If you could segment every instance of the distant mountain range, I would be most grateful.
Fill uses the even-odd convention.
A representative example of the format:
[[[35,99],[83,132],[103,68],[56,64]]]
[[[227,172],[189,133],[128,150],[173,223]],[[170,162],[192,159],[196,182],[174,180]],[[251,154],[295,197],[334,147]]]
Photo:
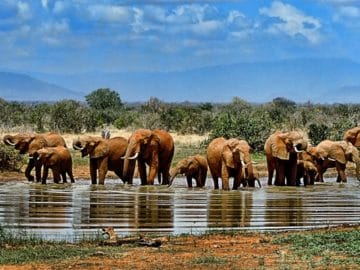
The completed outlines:
[[[180,102],[184,101],[197,102],[230,102],[235,96],[251,102],[267,102],[277,97],[284,97],[297,102],[332,103],[360,103],[360,64],[352,61],[341,59],[296,59],[273,62],[259,63],[243,63],[228,65],[208,67],[184,71],[160,72],[122,72],[116,73],[94,72],[65,75],[60,75],[40,73],[27,73],[30,75],[24,75],[12,73],[0,73],[0,97],[9,100],[37,100],[84,99],[85,95],[99,88],[110,88],[119,92],[121,99],[126,102],[146,101],[152,96],[168,102]]]
[[[74,91],[31,77],[31,76],[18,73],[8,72],[0,72],[0,97],[6,100],[13,101],[55,101],[63,99],[72,99],[79,100],[84,99],[84,94],[80,92]]]

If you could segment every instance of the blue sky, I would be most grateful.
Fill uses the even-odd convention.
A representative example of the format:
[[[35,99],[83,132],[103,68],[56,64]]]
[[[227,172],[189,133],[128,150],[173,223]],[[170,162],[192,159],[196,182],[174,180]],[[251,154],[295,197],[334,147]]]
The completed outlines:
[[[0,69],[23,71],[62,73],[72,73],[98,70],[110,72],[127,71],[163,71],[188,70],[193,68],[243,62],[275,61],[282,59],[307,58],[343,58],[360,62],[359,46],[360,36],[360,0],[334,0],[268,1],[262,0],[204,1],[158,0],[154,1],[70,0],[1,0],[0,5]]]

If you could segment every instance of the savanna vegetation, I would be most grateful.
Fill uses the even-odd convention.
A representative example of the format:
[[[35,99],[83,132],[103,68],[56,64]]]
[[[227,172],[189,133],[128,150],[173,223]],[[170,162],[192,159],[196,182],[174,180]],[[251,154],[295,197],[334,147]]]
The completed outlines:
[[[124,103],[117,92],[110,89],[98,89],[87,95],[84,102],[72,100],[63,100],[53,103],[24,103],[0,100],[0,121],[2,130],[30,130],[38,132],[51,131],[57,131],[61,133],[76,133],[90,131],[109,126],[114,126],[120,129],[124,128],[132,130],[139,128],[161,128],[182,134],[210,134],[210,138],[222,136],[227,137],[236,137],[246,139],[257,151],[261,151],[265,140],[274,129],[303,129],[307,131],[314,145],[325,138],[337,140],[342,138],[343,131],[357,125],[360,120],[360,104],[314,104],[310,102],[302,104],[280,97],[266,103],[260,104],[250,103],[235,96],[230,103],[223,104],[213,103],[168,103],[155,98],[150,98],[148,102],[133,104]]]

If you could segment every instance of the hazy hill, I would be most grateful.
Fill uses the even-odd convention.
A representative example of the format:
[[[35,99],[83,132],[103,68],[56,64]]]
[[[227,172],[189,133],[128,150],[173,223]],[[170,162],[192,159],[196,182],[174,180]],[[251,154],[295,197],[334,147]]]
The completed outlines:
[[[33,77],[70,89],[76,89],[85,93],[101,88],[107,87],[119,92],[122,100],[126,102],[146,101],[152,96],[168,102],[180,102],[184,101],[197,102],[229,102],[233,97],[237,96],[251,102],[267,102],[276,97],[285,97],[297,102],[332,103],[336,102],[341,103],[347,102],[360,103],[360,64],[345,59],[296,59],[283,61],[255,63],[241,63],[230,65],[216,66],[183,71],[163,72],[129,72],[109,73],[96,71],[69,75],[61,75],[32,73]],[[50,91],[48,96],[56,100],[59,96],[71,98],[77,93],[58,90],[61,92]],[[3,87],[0,79],[0,93],[3,93]],[[19,96],[23,99],[29,97],[22,94]],[[15,93],[13,93],[12,99],[16,99]],[[37,89],[32,86],[27,89]],[[59,94],[55,98],[55,92]]]
[[[9,72],[0,72],[0,97],[6,100],[17,101],[55,101],[65,99],[73,99],[80,100],[84,98],[84,94],[77,92],[52,84],[34,78],[27,75]]]

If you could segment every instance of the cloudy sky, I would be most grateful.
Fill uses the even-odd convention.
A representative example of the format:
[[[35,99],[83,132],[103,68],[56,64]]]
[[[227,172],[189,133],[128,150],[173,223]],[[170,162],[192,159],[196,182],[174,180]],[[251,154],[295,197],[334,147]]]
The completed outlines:
[[[96,0],[0,0],[0,69],[7,70],[61,73],[72,73],[98,70],[105,71],[167,71],[186,70],[199,67],[245,62],[272,61],[282,59],[307,58],[343,58],[360,62],[360,0],[284,0],[280,1],[262,0],[204,1],[168,0]]]

